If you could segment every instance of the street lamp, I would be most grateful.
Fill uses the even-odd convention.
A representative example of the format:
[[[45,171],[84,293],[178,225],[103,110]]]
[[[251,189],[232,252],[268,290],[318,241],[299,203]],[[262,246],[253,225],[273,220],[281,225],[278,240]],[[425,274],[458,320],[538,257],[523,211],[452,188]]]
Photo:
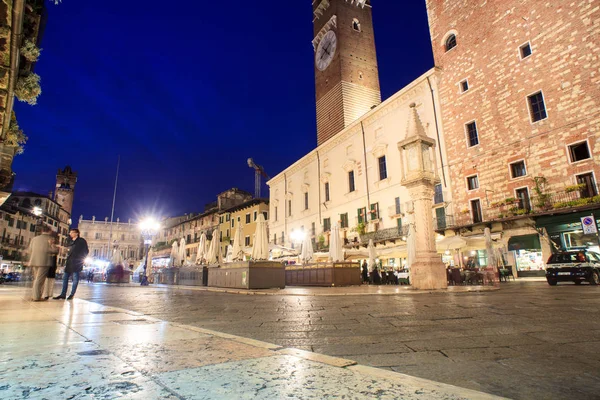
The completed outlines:
[[[145,286],[148,285],[147,273],[149,257],[149,249],[152,242],[152,238],[157,234],[160,228],[160,223],[151,217],[147,217],[141,221],[139,225],[146,249],[146,254],[144,264],[144,271],[143,276],[141,280],[141,285]]]
[[[38,206],[34,206],[32,210],[33,213],[36,217],[36,227],[34,236],[36,236],[39,230],[39,226],[41,223],[42,208]]]

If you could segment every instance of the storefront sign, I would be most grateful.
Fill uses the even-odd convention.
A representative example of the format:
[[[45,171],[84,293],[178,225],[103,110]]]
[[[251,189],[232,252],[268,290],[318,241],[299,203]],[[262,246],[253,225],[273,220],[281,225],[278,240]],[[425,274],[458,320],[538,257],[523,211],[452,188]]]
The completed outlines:
[[[597,228],[593,217],[591,216],[581,217],[581,222],[583,229],[584,234],[593,234],[597,233]]]

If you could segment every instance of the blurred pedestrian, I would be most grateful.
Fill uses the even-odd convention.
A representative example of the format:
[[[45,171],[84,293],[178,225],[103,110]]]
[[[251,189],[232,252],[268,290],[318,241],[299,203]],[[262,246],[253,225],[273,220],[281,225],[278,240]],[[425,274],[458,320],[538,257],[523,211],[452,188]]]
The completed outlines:
[[[32,301],[43,301],[42,297],[44,285],[49,270],[52,264],[52,257],[56,255],[57,249],[54,243],[54,239],[51,234],[51,229],[47,226],[42,227],[42,234],[32,239],[30,244],[29,255],[30,253],[29,265],[32,269],[34,279],[33,284]]]
[[[88,246],[86,240],[80,237],[80,231],[77,229],[71,229],[69,234],[72,240],[66,260],[66,264],[63,276],[63,285],[61,293],[59,296],[54,297],[54,299],[64,299],[71,300],[75,295],[79,281],[79,275],[83,268],[84,262],[89,252]],[[70,295],[66,297],[68,286],[68,282],[71,275],[73,282]]]
[[[366,260],[364,260],[362,266],[362,279],[363,283],[369,283],[369,276],[368,265]]]
[[[58,252],[51,255],[51,265],[48,271],[46,278],[44,290],[43,289],[44,295],[44,300],[48,300],[51,297],[53,297],[53,290],[55,282],[56,275],[57,263]],[[58,237],[54,235],[54,245],[57,246],[58,244]]]

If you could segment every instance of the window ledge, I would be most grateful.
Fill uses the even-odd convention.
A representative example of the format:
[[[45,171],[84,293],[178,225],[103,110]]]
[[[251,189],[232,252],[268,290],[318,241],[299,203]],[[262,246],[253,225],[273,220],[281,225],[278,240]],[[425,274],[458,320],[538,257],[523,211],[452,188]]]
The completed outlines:
[[[387,185],[391,181],[391,177],[389,175],[388,177],[382,180],[381,180],[374,182],[374,186],[375,184],[376,188],[379,188],[381,186]]]
[[[354,190],[356,191],[346,193],[345,196],[345,197],[349,199],[353,199],[357,197],[358,197],[358,190]]]

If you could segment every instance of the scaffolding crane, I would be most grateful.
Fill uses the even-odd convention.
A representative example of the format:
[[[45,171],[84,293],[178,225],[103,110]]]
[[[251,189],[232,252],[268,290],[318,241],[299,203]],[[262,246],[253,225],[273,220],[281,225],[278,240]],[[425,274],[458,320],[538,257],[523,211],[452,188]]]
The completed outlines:
[[[260,198],[261,194],[261,176],[265,177],[266,180],[270,179],[266,172],[265,172],[263,167],[256,164],[254,162],[252,158],[248,158],[247,162],[249,167],[254,169],[255,173],[255,198]]]

